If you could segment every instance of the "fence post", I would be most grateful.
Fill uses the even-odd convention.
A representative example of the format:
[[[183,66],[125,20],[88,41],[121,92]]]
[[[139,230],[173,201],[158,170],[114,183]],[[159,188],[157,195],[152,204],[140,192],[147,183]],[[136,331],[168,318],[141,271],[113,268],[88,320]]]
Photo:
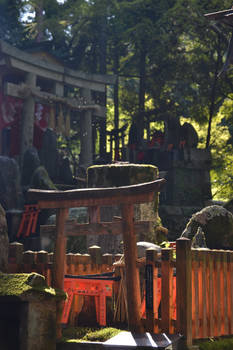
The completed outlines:
[[[158,256],[158,254],[156,250],[152,248],[148,248],[146,251],[146,255],[145,278],[145,289],[146,317],[146,329],[147,331],[152,333],[159,330],[156,324],[156,331],[155,328],[155,316],[156,318],[156,322],[158,317],[157,300],[158,296],[157,285],[158,276],[157,275],[157,266],[155,269],[155,262],[157,262]]]
[[[173,289],[173,276],[172,259],[172,255],[173,251],[171,247],[166,249],[162,249],[162,257],[161,276],[162,280],[161,305],[161,326],[162,332],[171,333],[172,333],[172,303],[173,297],[172,299]]]
[[[8,257],[9,263],[8,267],[9,269],[9,273],[18,273],[23,271],[21,271],[23,255],[24,248],[23,244],[22,244],[18,242],[14,242],[9,244],[9,253]]]
[[[182,237],[176,240],[176,286],[177,308],[177,332],[184,336],[184,345],[188,348],[192,348],[192,281],[191,276],[192,276],[191,253],[191,241],[184,237]]]
[[[99,273],[100,267],[101,267],[102,259],[101,247],[97,246],[98,245],[94,245],[88,248],[88,252],[91,258],[91,267],[92,273]]]
[[[38,252],[37,253],[36,261],[37,267],[37,272],[44,276],[47,284],[48,284],[48,252],[42,250]]]

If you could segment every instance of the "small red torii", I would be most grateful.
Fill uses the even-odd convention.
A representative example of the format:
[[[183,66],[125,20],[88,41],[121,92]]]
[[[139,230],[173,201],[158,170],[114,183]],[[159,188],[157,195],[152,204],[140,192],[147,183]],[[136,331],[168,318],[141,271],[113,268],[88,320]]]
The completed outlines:
[[[139,204],[145,202],[152,202],[154,199],[154,193],[159,192],[161,188],[166,181],[165,179],[160,179],[141,184],[127,186],[106,188],[92,188],[62,191],[46,190],[30,189],[28,192],[28,200],[38,203],[38,208],[42,209],[46,208],[57,209],[56,222],[56,236],[54,256],[54,263],[52,283],[54,288],[64,289],[64,279],[65,263],[66,245],[65,224],[68,214],[68,209],[74,207],[88,207],[92,220],[100,221],[100,217],[99,212],[100,206],[115,205],[120,205],[122,214],[122,228],[124,247],[124,255],[125,261],[128,315],[129,327],[130,331],[137,333],[144,333],[144,328],[141,321],[141,310],[140,289],[139,276],[136,264],[137,254],[136,237],[134,227],[134,204]],[[61,322],[63,307],[62,301],[58,307],[57,324],[57,337],[61,338]]]

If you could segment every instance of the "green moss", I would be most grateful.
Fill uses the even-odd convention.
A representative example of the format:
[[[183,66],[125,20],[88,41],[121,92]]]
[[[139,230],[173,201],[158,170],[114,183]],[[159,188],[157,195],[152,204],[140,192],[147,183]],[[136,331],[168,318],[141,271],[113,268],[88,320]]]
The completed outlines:
[[[79,327],[70,327],[63,330],[63,337],[62,342],[74,342],[93,341],[104,342],[120,333],[121,331],[122,330],[110,327],[98,329],[97,328]]]
[[[47,286],[44,276],[35,273],[25,274],[27,273],[11,274],[6,274],[0,273],[0,296],[17,296],[19,297],[28,292],[32,291],[36,291],[43,294],[65,299],[66,295],[64,292]]]
[[[233,348],[233,338],[227,338],[223,339],[213,339],[202,341],[198,341],[197,344],[198,345],[200,350],[232,350]]]
[[[87,333],[83,338],[83,340],[90,341],[98,341],[103,342],[115,336],[121,332],[121,330],[113,328],[104,328],[93,332]]]
[[[92,166],[87,169],[88,183],[88,187],[110,187],[115,186],[117,187],[143,183],[152,181],[156,179],[158,175],[158,168],[152,165],[144,164],[112,164],[108,165],[100,165]]]

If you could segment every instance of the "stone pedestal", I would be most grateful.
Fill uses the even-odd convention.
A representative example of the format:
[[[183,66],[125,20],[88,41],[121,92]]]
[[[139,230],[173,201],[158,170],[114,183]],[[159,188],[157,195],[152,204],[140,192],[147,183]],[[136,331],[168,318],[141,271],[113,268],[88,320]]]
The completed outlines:
[[[56,350],[56,315],[57,301],[61,298],[65,299],[65,292],[54,290],[46,285],[44,277],[35,273],[30,274],[0,274],[0,306],[1,310],[0,321],[0,343],[4,349],[35,350]]]
[[[180,236],[192,214],[202,209],[211,198],[211,189],[210,174],[211,156],[210,151],[205,149],[189,148],[183,148],[185,149],[174,150],[169,153],[169,161],[164,168],[163,164],[157,163],[159,168],[161,177],[164,177],[167,181],[166,185],[162,193],[161,191],[159,213],[164,226],[169,230],[168,236],[169,240],[175,240]]]
[[[148,182],[152,181],[158,178],[158,168],[152,165],[140,164],[116,163],[117,164],[100,165],[92,166],[87,169],[88,183],[88,187],[93,188],[116,187],[125,186]],[[139,205],[135,205],[135,220],[139,220],[152,221],[153,223],[152,228],[150,232],[141,232],[137,238],[141,241],[147,241],[155,243],[157,242],[156,232],[156,228],[160,223],[160,219],[158,215],[158,207],[159,195],[155,194],[153,202],[149,203],[144,203]],[[122,234],[117,235],[95,235],[87,236],[87,246],[96,245],[101,247],[103,253],[122,253]],[[121,211],[119,207],[101,207],[101,221],[112,221],[114,216],[121,216]]]

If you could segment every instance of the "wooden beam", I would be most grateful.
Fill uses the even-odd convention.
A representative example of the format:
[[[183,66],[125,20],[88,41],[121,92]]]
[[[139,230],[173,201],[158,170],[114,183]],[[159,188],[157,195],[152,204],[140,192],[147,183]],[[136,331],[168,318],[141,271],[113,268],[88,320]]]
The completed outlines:
[[[123,222],[111,222],[91,223],[79,224],[74,220],[67,220],[65,224],[65,236],[75,236],[86,235],[112,234],[114,235],[123,233]],[[135,221],[134,226],[135,234],[138,234],[147,231],[151,230],[152,222],[146,221]],[[52,235],[55,233],[56,227],[55,225],[40,225],[40,233],[43,234]]]
[[[6,62],[9,62],[10,66],[12,67],[28,73],[32,73],[45,78],[50,79],[67,84],[73,86],[77,87],[90,88],[91,90],[103,92],[105,91],[105,85],[109,84],[114,85],[116,77],[114,75],[98,74],[89,74],[84,72],[72,70],[61,65],[55,64],[38,58],[24,51],[19,50],[15,47],[8,44],[2,40],[0,40],[0,52],[6,56],[7,56]]]
[[[99,87],[103,92],[101,85],[105,86],[109,84],[113,85],[117,77],[113,75],[99,74],[91,74],[80,71],[76,71],[65,67],[61,65],[52,63],[38,58],[9,44],[0,39],[0,51],[11,59],[15,59],[11,61],[13,67],[21,69],[25,71],[24,67],[28,67],[31,70],[25,70],[28,72],[34,69],[38,69],[42,72],[44,77],[49,79],[48,72],[56,74],[59,80],[64,82],[64,78],[67,77],[73,78],[78,81],[82,84],[86,81],[96,83],[96,87]],[[47,70],[47,75],[48,76],[44,75]],[[79,86],[82,87],[87,87],[85,86]],[[100,91],[99,89],[95,91]],[[55,74],[53,77],[55,78]],[[35,73],[35,71],[32,72]]]
[[[91,102],[90,104],[80,104],[77,100],[63,97],[62,96],[58,96],[54,94],[41,91],[38,87],[31,87],[25,84],[18,85],[8,82],[4,84],[4,91],[5,95],[7,95],[19,98],[27,98],[28,96],[32,96],[38,98],[38,99],[48,103],[61,103],[71,108],[71,109],[81,111],[91,109],[89,110],[93,110],[93,115],[100,117],[105,117],[106,108]]]
[[[220,20],[224,18],[225,16],[233,13],[233,9],[226,9],[228,10],[224,10],[216,12],[204,14],[205,17],[210,20]]]
[[[39,67],[23,61],[10,57],[9,60],[11,68],[15,68],[25,72],[29,72],[37,75],[37,76],[52,80],[59,82],[62,82],[68,85],[75,87],[86,88],[90,88],[95,91],[104,92],[105,90],[105,85],[102,84],[97,82],[89,81],[84,80],[67,76],[66,76],[62,73],[43,68],[44,67]]]
[[[32,202],[38,202],[39,208],[61,208],[82,207],[112,205],[127,204],[131,203],[135,204],[153,201],[155,192],[159,192],[166,181],[165,179],[160,179],[141,184],[127,186],[108,188],[92,188],[62,191],[47,190],[29,189],[27,196],[28,200]]]

